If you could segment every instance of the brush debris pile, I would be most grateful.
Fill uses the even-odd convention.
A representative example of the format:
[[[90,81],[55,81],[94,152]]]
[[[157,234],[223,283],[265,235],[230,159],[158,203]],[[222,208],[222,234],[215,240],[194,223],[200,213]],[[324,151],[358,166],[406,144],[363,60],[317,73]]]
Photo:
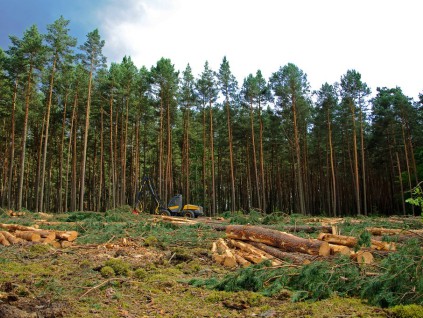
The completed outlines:
[[[374,262],[373,254],[384,255],[396,250],[396,243],[392,242],[384,242],[380,238],[370,238],[370,234],[379,235],[388,233],[397,234],[401,233],[400,230],[390,232],[385,229],[375,228],[368,228],[367,231],[369,233],[368,246],[360,248],[360,243],[357,238],[350,236],[346,236],[328,233],[320,233],[317,239],[309,238],[304,238],[285,232],[258,226],[244,225],[228,225],[226,228],[226,238],[222,238],[212,243],[212,256],[214,261],[226,267],[233,268],[240,266],[244,267],[255,264],[268,260],[275,266],[279,265],[283,262],[287,261],[294,264],[301,265],[307,264],[315,260],[330,257],[336,254],[341,254],[346,255],[360,264],[370,264]],[[420,233],[414,232],[409,233],[409,238],[416,237]]]

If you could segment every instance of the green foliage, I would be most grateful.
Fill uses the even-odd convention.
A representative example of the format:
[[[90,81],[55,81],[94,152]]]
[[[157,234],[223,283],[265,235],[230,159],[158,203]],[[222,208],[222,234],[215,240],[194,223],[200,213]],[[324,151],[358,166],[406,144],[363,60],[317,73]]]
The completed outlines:
[[[95,212],[72,212],[62,221],[67,222],[77,222],[89,220],[94,221],[100,221],[104,218],[102,214]]]
[[[355,251],[359,250],[362,247],[370,247],[371,245],[371,235],[368,231],[364,230],[364,231],[360,233],[360,234],[357,241],[357,245],[354,247]]]
[[[158,241],[157,237],[153,236],[149,236],[144,239],[144,245],[147,246],[157,246],[159,243],[159,239]]]
[[[247,290],[261,293],[267,296],[276,295],[286,290],[292,291],[292,300],[295,301],[324,299],[336,294],[345,297],[353,297],[360,296],[374,305],[385,307],[401,304],[423,304],[423,252],[417,242],[411,242],[396,253],[391,253],[381,264],[382,272],[373,278],[362,274],[359,266],[348,258],[340,257],[331,262],[325,261],[317,261],[302,267],[292,266],[271,267],[267,262],[240,269],[227,275],[221,279],[211,278],[204,280],[193,279],[189,283],[195,286],[203,286],[207,288],[226,291],[236,291]]]
[[[342,257],[336,260],[335,265],[325,261],[318,262],[314,262],[301,268],[298,275],[293,276],[288,285],[294,290],[302,292],[302,298],[316,300],[327,298],[335,293],[342,296],[350,296],[355,295],[359,292],[361,278],[359,268],[347,258]]]
[[[419,305],[411,304],[413,305],[401,305],[395,306],[388,311],[393,315],[390,317],[395,318],[418,318],[423,317],[423,306]]]
[[[363,285],[362,296],[367,299],[371,304],[386,307],[402,304],[418,304],[423,305],[423,251],[417,240],[412,240],[403,247],[396,253],[391,253],[382,261],[380,265],[384,270],[380,276],[369,278]]]
[[[122,259],[112,258],[105,262],[105,267],[109,267],[113,269],[117,276],[118,275],[125,276],[129,276],[131,272],[130,266],[129,264],[124,262]]]
[[[146,270],[142,268],[139,268],[134,271],[133,276],[138,279],[143,280],[146,276],[147,278],[147,272]]]
[[[105,266],[101,268],[100,272],[102,276],[102,277],[107,278],[114,277],[116,273],[115,273],[114,269],[110,266]]]
[[[262,224],[262,217],[261,213],[255,210],[251,210],[248,214],[245,213],[241,211],[229,212],[224,213],[222,217],[229,218],[231,224]]]
[[[411,193],[412,195],[413,196],[407,199],[406,200],[407,203],[420,207],[422,215],[423,217],[423,191],[420,185],[420,184],[413,188]]]

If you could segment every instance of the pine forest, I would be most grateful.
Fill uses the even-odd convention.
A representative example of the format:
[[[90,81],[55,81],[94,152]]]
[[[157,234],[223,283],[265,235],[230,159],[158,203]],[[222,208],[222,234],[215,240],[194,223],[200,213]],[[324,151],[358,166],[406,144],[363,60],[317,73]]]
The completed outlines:
[[[204,69],[198,74],[194,74],[189,64],[182,70],[177,70],[171,60],[163,57],[150,67],[137,67],[128,55],[119,63],[108,63],[102,51],[105,43],[98,30],[87,33],[85,44],[79,44],[69,33],[69,21],[61,17],[49,26],[43,35],[35,24],[20,36],[10,35],[10,47],[0,49],[0,204],[4,209],[57,212],[78,211],[103,211],[134,203],[143,176],[150,176],[160,197],[166,202],[176,193],[183,193],[185,201],[202,205],[207,216],[215,216],[227,211],[296,213],[306,215],[345,216],[374,215],[416,215],[422,212],[405,201],[423,178],[423,93],[417,101],[405,95],[399,87],[379,87],[373,92],[365,81],[365,74],[353,69],[345,70],[336,83],[324,83],[318,91],[311,90],[305,70],[292,63],[283,64],[266,79],[260,70],[254,70],[240,83],[232,72],[227,58],[223,56],[219,69],[212,69],[205,56]]]

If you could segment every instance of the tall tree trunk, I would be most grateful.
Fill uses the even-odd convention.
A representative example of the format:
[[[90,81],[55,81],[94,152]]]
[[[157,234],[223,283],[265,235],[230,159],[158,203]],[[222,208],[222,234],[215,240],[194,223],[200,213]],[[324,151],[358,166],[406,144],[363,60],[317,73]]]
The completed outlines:
[[[63,113],[62,122],[62,127],[60,140],[59,153],[59,166],[58,187],[58,212],[61,213],[63,212],[63,159],[64,141],[65,137],[66,119],[67,106],[68,98],[68,93],[66,90],[65,95],[65,97]]]
[[[352,124],[353,132],[352,130],[353,136],[353,145],[354,167],[354,183],[355,187],[356,203],[357,215],[361,215],[361,211],[360,190],[359,178],[358,157],[357,140],[355,112],[355,106],[353,101],[350,101],[350,105]]]
[[[7,196],[8,200],[8,208],[11,209],[13,208],[12,203],[13,205],[12,194],[12,186],[13,172],[14,166],[15,144],[15,119],[16,105],[18,86],[18,79],[15,80],[13,99],[12,106],[11,129],[11,135],[10,152],[10,156],[9,171]]]
[[[163,158],[163,93],[161,93],[160,104],[160,123],[158,139],[159,148],[158,165],[159,163],[158,171],[159,169],[158,181],[159,197],[163,199],[163,166],[162,162]]]
[[[71,190],[70,211],[77,211],[77,120],[76,115],[77,117],[78,95],[78,90],[75,94],[74,101],[72,118],[72,122],[73,126],[71,130],[71,134],[70,145],[72,145],[72,162],[71,183]],[[69,156],[68,159],[69,162]]]
[[[39,191],[39,188],[41,176],[41,168],[42,164],[41,161],[42,153],[43,139],[45,127],[45,116],[42,123],[41,133],[39,137],[40,138],[35,138],[36,142],[37,156],[37,161],[36,159],[37,164],[35,186],[34,185],[35,195],[35,211],[39,212],[39,206],[41,199]]]
[[[85,184],[86,164],[87,150],[88,144],[89,124],[90,118],[91,96],[92,83],[93,71],[93,60],[91,63],[91,68],[89,76],[88,94],[86,110],[85,126],[84,135],[84,139],[82,159],[81,166],[81,176],[80,195],[79,210],[82,211],[84,210],[84,206]]]
[[[17,210],[22,210],[23,188],[24,182],[25,166],[26,144],[28,125],[29,108],[32,85],[31,86],[32,80],[33,64],[31,63],[29,67],[27,84],[27,88],[25,100],[25,113],[24,117],[23,130],[21,146],[21,155],[20,170],[21,168],[20,174],[18,191],[18,195]]]
[[[202,109],[203,115],[202,117],[203,121],[203,149],[202,168],[202,174],[203,192],[203,201],[205,205],[206,203],[206,195],[207,191],[206,180],[206,135],[206,116],[205,105],[203,105],[203,111]]]
[[[110,191],[112,199],[112,208],[114,209],[116,206],[116,189],[115,170],[114,149],[114,136],[113,132],[114,128],[113,123],[113,100],[114,102],[113,90],[110,97],[109,105],[110,103],[110,156],[111,164],[110,162],[111,167],[109,177],[110,175],[111,181],[111,191]]]
[[[100,154],[99,175],[99,181],[97,197],[97,208],[101,210],[103,205],[102,203],[102,199],[103,191],[102,193],[103,185],[104,165],[104,139],[103,135],[104,131],[103,112],[103,106],[101,106],[100,115]]]
[[[298,128],[297,119],[297,115],[296,98],[293,94],[291,100],[292,104],[293,120],[294,138],[295,156],[295,160],[297,168],[297,181],[299,200],[299,205],[300,213],[304,215],[306,213],[305,202],[304,191],[303,178],[301,158],[300,144]]]
[[[210,142],[211,170],[211,178],[212,182],[211,191],[212,205],[211,214],[212,216],[216,216],[216,195],[215,176],[215,172],[214,151],[214,141],[213,120],[213,116],[212,103],[210,99],[209,109],[210,115]]]
[[[361,161],[362,167],[363,197],[364,215],[368,216],[366,215],[368,214],[367,207],[367,190],[366,173],[365,156],[364,135],[362,112],[361,107],[360,109],[360,130],[361,150]]]
[[[232,131],[231,124],[230,107],[229,102],[227,96],[226,99],[227,120],[228,132],[229,152],[230,158],[230,162],[231,184],[231,212],[234,212],[236,209],[235,205],[236,201],[235,192],[235,181],[234,170],[233,149]]]
[[[261,111],[262,113],[261,107],[261,103],[259,100],[259,119],[260,127],[259,136],[260,142],[259,140],[260,146],[260,165],[261,183],[262,199],[262,203],[261,207],[265,213],[267,208],[266,205],[265,179],[264,164],[264,159],[263,138],[263,123],[262,116]]]
[[[189,157],[190,157],[189,140],[189,107],[187,104],[184,109],[183,118],[183,135],[182,158],[182,171],[183,169],[182,178],[182,186],[184,189],[185,196],[186,198],[186,202],[190,202],[190,191],[189,187],[190,183],[190,175],[189,166],[190,162]]]
[[[258,205],[258,209],[260,210],[262,209],[261,204],[259,181],[257,165],[256,151],[255,138],[254,122],[253,103],[251,99],[250,104],[250,114],[251,134],[252,147],[253,159],[253,163],[254,173],[255,183],[256,197],[256,201]]]
[[[337,196],[336,179],[335,175],[334,158],[333,152],[332,135],[332,128],[330,114],[328,109],[327,113],[328,135],[329,146],[330,156],[331,178],[332,186],[332,212],[333,216],[337,216]]]
[[[50,116],[52,101],[53,89],[55,73],[56,66],[57,60],[57,54],[56,52],[53,62],[50,81],[49,94],[48,102],[47,106],[46,119],[45,133],[44,144],[42,164],[41,182],[40,193],[40,202],[39,207],[40,211],[43,211],[44,192],[45,180],[45,174],[47,157],[47,153],[49,133],[49,128]]]
[[[402,182],[401,168],[400,161],[399,157],[398,152],[395,152],[397,162],[398,176],[399,181],[400,185],[401,198],[403,215],[406,215],[405,200],[404,195],[403,180]]]
[[[127,148],[128,131],[129,109],[129,92],[126,99],[125,112],[125,117],[122,116],[122,122],[124,122],[124,124],[122,128],[123,130],[123,137],[121,161],[122,175],[121,204],[127,204],[126,197],[126,166],[127,154],[126,156]]]
[[[171,113],[169,97],[168,95],[167,106],[167,151],[166,172],[166,193],[165,197],[167,201],[173,193],[173,182],[172,161],[172,152],[173,154],[172,145],[172,137],[171,120],[170,111]]]

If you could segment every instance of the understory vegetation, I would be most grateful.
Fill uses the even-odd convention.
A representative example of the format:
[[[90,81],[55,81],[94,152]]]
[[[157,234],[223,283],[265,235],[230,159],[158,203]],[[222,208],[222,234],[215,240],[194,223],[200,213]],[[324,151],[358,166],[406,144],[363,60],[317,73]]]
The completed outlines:
[[[272,296],[289,291],[292,301],[314,300],[320,300],[336,295],[344,297],[360,297],[373,305],[383,307],[389,307],[401,304],[418,304],[423,305],[423,252],[419,243],[415,241],[409,243],[380,261],[377,268],[371,268],[372,272],[368,272],[369,268],[362,268],[347,257],[340,257],[330,261],[316,261],[303,266],[296,266],[289,264],[273,267],[268,263],[264,262],[260,264],[241,269],[227,275],[221,279],[213,278],[205,280],[192,280],[189,282],[195,286],[204,286],[208,288],[227,291],[235,291],[248,290],[262,293],[267,296]]]
[[[317,260],[302,266],[284,263],[280,266],[272,266],[266,262],[245,268],[230,270],[215,264],[212,260],[210,250],[212,242],[225,235],[204,224],[181,226],[159,221],[151,215],[134,215],[128,205],[104,213],[82,212],[51,215],[51,225],[39,223],[44,229],[76,230],[80,233],[75,245],[66,249],[55,249],[46,245],[35,245],[0,247],[0,295],[7,294],[10,300],[1,300],[22,309],[38,308],[45,317],[129,317],[133,316],[160,317],[244,317],[261,315],[291,317],[330,317],[347,314],[353,317],[420,317],[423,310],[423,284],[422,269],[423,253],[420,242],[410,241],[387,255],[376,255],[375,265],[362,266],[344,257]],[[412,218],[394,222],[388,218],[362,218],[356,219],[346,219],[339,225],[341,232],[360,238],[368,226],[384,226],[392,228],[422,229],[421,219]],[[301,225],[309,221],[302,216],[281,214],[269,215],[253,214],[251,218],[242,213],[227,213],[226,218],[229,224],[246,219],[251,223],[282,229],[284,225],[296,224]],[[45,222],[43,214],[29,212],[17,218],[10,218],[4,210],[0,210],[0,223],[11,223],[29,225],[39,222]],[[304,237],[314,237],[309,233],[296,233]]]

